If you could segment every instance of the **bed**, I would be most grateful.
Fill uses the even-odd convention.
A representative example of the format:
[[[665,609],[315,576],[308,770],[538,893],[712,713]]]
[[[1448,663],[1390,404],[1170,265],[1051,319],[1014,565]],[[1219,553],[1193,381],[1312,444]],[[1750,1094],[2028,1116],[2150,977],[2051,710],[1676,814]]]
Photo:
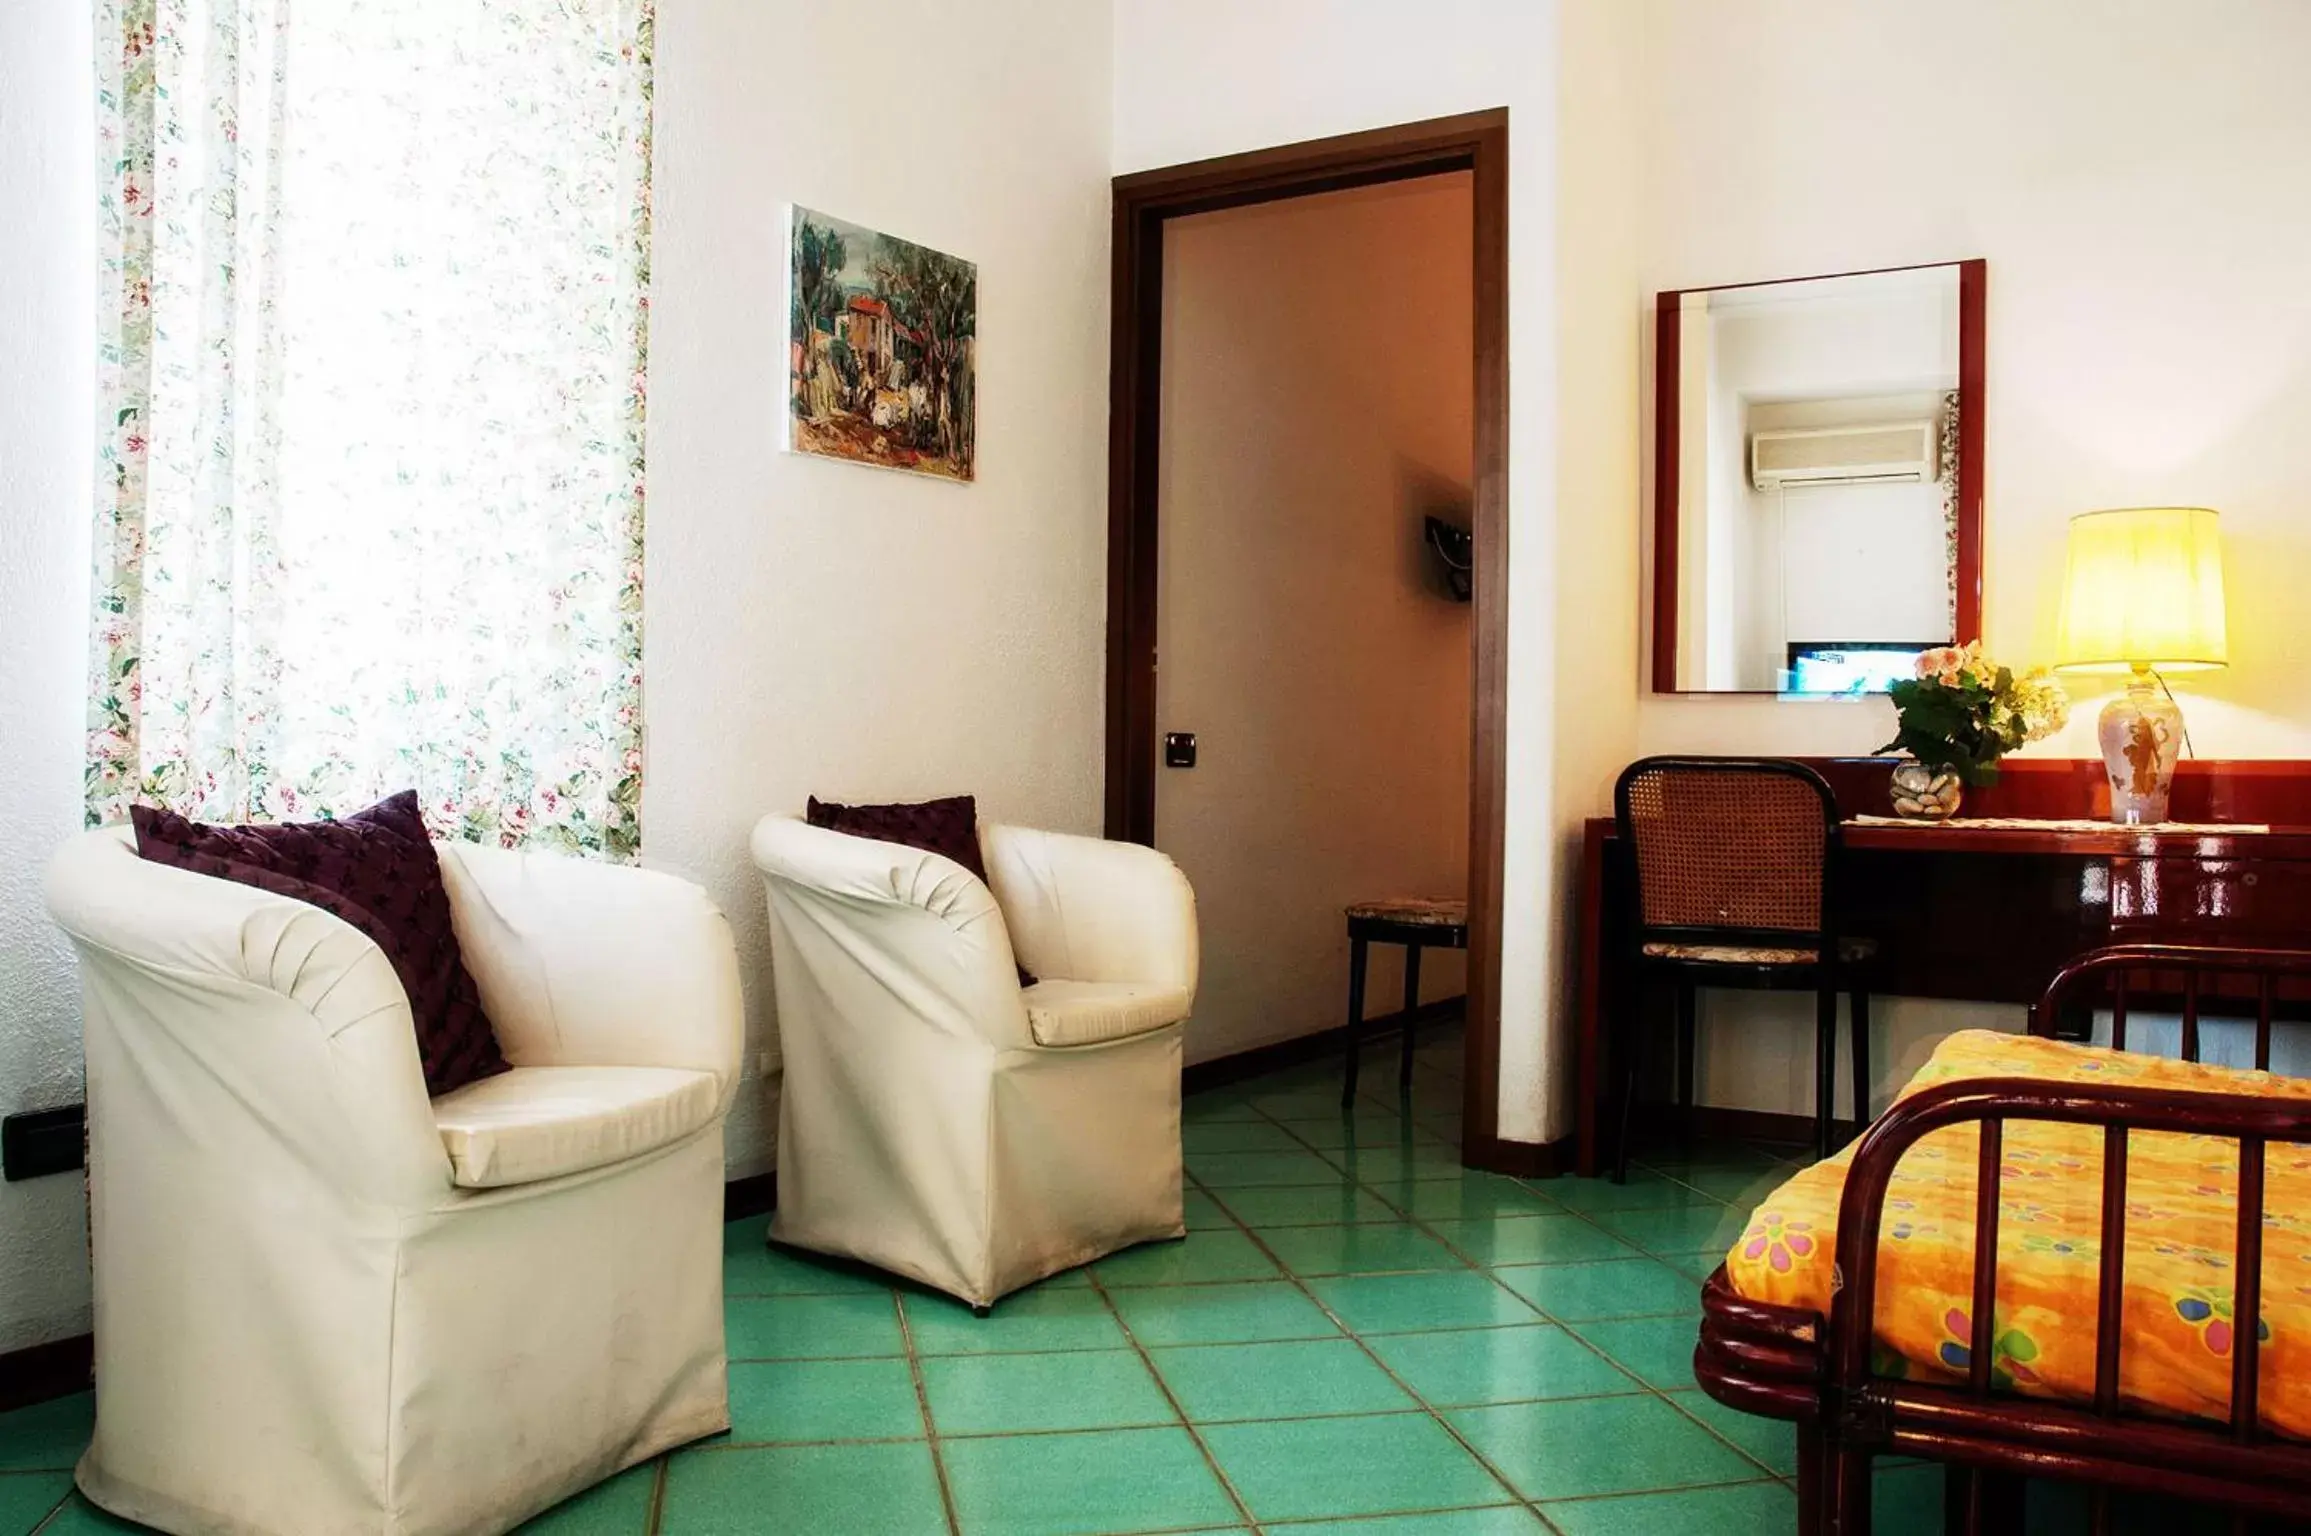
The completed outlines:
[[[1949,1037],[1860,1142],[1796,1174],[1761,1202],[1706,1289],[1695,1376],[1721,1403],[1798,1423],[1801,1531],[1866,1533],[1870,1460],[1880,1454],[1927,1455],[1949,1464],[1961,1530],[2013,1521],[2023,1472],[2095,1484],[2097,1529],[2110,1513],[2109,1489],[2156,1490],[2252,1513],[2311,1518],[2311,1143],[2311,1082],[2268,1072],[2272,1031],[2311,974],[2311,953],[2130,946],[2098,952],[2065,969],[2022,1037],[1973,1030]],[[2126,1045],[2130,986],[2138,1015],[2146,984],[2180,1017],[2181,1060],[2056,1041],[2046,1034],[2084,999],[2112,1006],[2114,1046]],[[2255,1070],[2199,1063],[2201,1020],[2219,1011],[2253,1019]]]

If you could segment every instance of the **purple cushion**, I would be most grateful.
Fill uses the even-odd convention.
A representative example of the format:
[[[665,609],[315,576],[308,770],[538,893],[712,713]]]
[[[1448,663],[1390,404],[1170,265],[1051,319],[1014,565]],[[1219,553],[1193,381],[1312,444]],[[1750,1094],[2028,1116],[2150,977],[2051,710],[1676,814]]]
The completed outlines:
[[[820,801],[814,796],[807,800],[807,825],[937,853],[950,858],[985,883],[986,873],[977,837],[975,797],[964,795],[906,804],[848,805]],[[1021,988],[1033,986],[1037,979],[1014,960]]]
[[[232,826],[198,824],[168,811],[141,805],[131,808],[139,854],[148,860],[307,901],[351,923],[381,948],[409,998],[427,1090],[435,1096],[508,1069],[457,946],[439,864],[413,791],[406,791],[338,821]]]

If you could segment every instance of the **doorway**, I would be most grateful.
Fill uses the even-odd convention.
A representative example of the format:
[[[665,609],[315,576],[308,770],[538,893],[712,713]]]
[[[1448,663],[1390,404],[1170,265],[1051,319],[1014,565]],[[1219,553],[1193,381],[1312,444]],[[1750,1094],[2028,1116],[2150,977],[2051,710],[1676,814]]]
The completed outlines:
[[[1405,455],[1403,480],[1389,492],[1400,510],[1427,502],[1471,533],[1472,597],[1461,621],[1465,660],[1449,674],[1464,691],[1451,717],[1467,736],[1437,754],[1466,776],[1464,864],[1469,919],[1460,1126],[1463,1163],[1512,1172],[1537,1172],[1530,1150],[1497,1137],[1501,846],[1506,630],[1506,112],[1494,110],[1121,177],[1115,182],[1106,806],[1108,836],[1159,844],[1159,799],[1178,814],[1195,796],[1159,788],[1159,775],[1197,772],[1160,766],[1165,689],[1156,664],[1168,614],[1185,600],[1176,587],[1167,597],[1161,533],[1164,518],[1167,289],[1166,253],[1176,233],[1210,236],[1219,224],[1201,216],[1303,200],[1312,214],[1323,199],[1366,216],[1433,205],[1450,187],[1463,190],[1466,323],[1449,327],[1465,360],[1465,474],[1431,475],[1417,453]],[[1319,636],[1292,633],[1289,605],[1256,638],[1261,647],[1282,653]],[[1274,408],[1290,411],[1296,395],[1290,379],[1278,378],[1266,390]],[[1210,546],[1216,531],[1208,525],[1181,534]],[[1303,209],[1292,208],[1264,227],[1282,231]],[[1263,284],[1290,284],[1291,273],[1259,273]],[[1247,557],[1274,562],[1277,551],[1247,547]],[[1422,555],[1413,553],[1398,574],[1414,574]],[[1344,969],[1329,994],[1345,996]],[[1293,1024],[1321,1029],[1321,1015]],[[1236,230],[1256,247],[1260,232]],[[1323,920],[1343,923],[1336,906]]]

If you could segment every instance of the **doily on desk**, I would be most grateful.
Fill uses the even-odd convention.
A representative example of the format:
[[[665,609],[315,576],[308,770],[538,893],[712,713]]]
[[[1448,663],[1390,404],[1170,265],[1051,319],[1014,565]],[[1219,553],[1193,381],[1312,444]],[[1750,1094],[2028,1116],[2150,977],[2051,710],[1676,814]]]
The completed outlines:
[[[2213,836],[2269,833],[2269,824],[2245,823],[2185,823],[2125,824],[2090,818],[1952,818],[1937,820],[1861,814],[1847,819],[1847,824],[1867,827],[1948,828],[1972,830],[1999,830],[2142,833]]]

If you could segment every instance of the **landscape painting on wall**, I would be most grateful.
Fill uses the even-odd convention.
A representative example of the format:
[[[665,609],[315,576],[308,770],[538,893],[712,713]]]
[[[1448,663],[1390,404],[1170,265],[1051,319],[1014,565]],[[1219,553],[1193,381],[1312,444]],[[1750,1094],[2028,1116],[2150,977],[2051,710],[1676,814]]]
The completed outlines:
[[[789,231],[790,391],[787,446],[795,451],[967,481],[974,478],[976,269],[971,262],[796,206]]]

